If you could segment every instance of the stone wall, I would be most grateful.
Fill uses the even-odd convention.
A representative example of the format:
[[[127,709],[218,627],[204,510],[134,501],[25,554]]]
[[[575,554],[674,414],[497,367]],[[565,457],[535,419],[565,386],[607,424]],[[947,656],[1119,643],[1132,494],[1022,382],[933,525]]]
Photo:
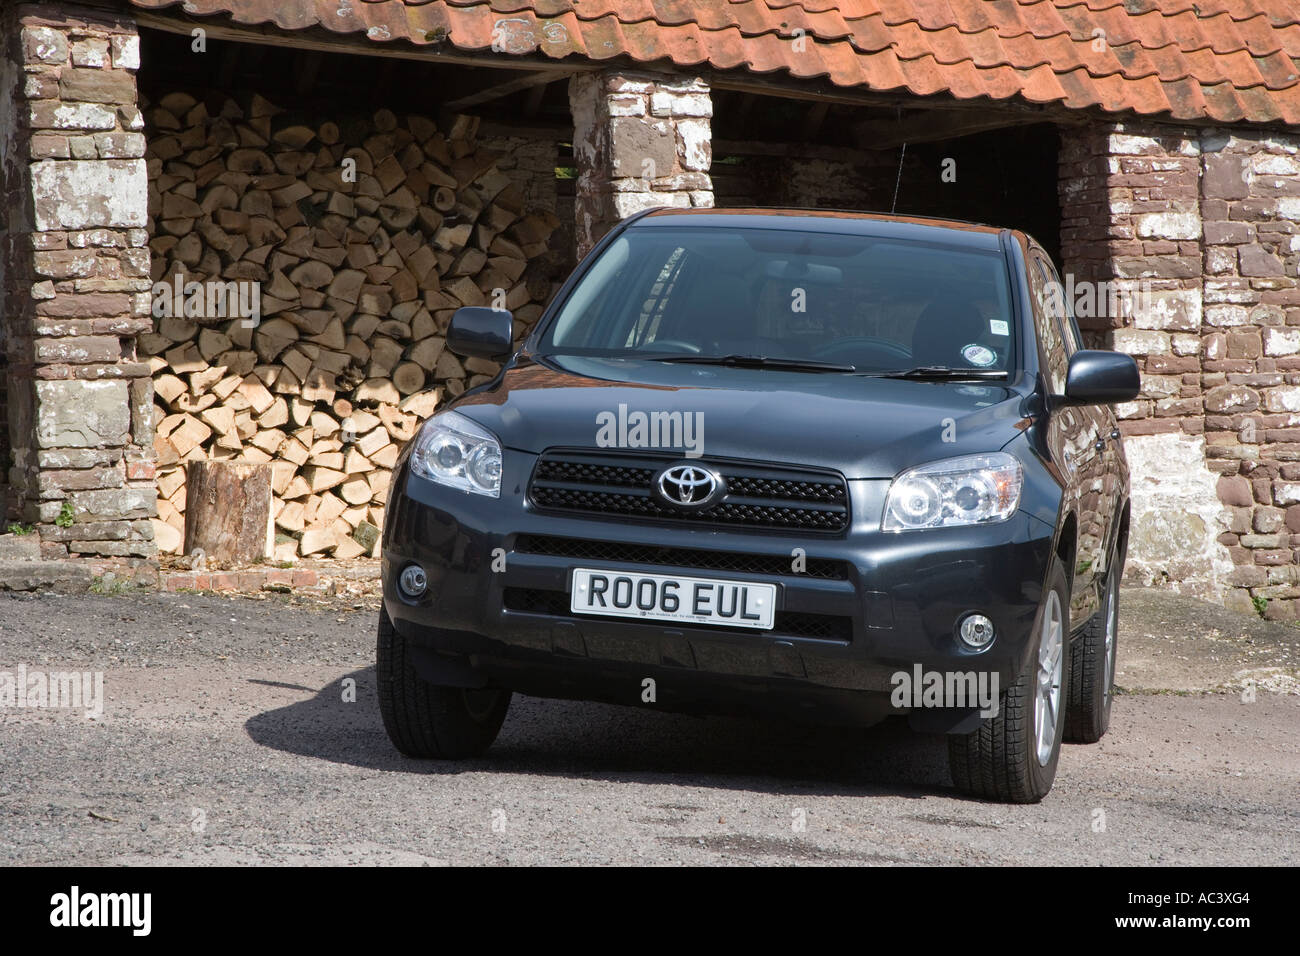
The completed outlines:
[[[1290,134],[1115,125],[1067,131],[1061,153],[1062,242],[1065,268],[1080,279],[1149,282],[1154,301],[1130,314],[1079,320],[1090,343],[1127,352],[1137,359],[1144,375],[1140,399],[1118,407],[1133,481],[1133,512],[1129,575],[1136,583],[1169,585],[1246,611],[1264,608],[1268,617],[1300,617],[1300,537],[1300,455],[1300,294],[1295,283],[1300,256],[1300,138]]]
[[[13,462],[10,437],[9,370],[9,341],[18,334],[19,321],[30,321],[20,313],[30,298],[30,292],[17,284],[12,295],[8,291],[10,272],[22,275],[30,283],[29,249],[23,239],[31,217],[24,189],[29,158],[20,130],[19,105],[24,100],[20,27],[13,9],[0,10],[0,122],[0,533],[14,515],[9,504],[9,472]]]
[[[577,254],[580,259],[615,222],[652,206],[712,207],[713,194],[709,171],[712,160],[710,122],[713,108],[708,86],[701,79],[632,72],[579,73],[570,80],[570,101],[574,125],[574,153],[579,172],[575,213]]]
[[[851,162],[842,159],[757,157],[757,191],[762,205],[785,205],[798,207],[887,211],[890,204],[897,162],[897,155],[878,151],[863,151],[860,160]]]
[[[1096,308],[1097,315],[1077,315],[1087,345],[1124,351],[1136,358],[1143,376],[1139,400],[1117,407],[1132,479],[1131,534],[1126,579],[1143,584],[1167,584],[1219,601],[1232,563],[1217,537],[1223,529],[1222,511],[1213,492],[1214,476],[1205,465],[1203,385],[1200,374],[1202,339],[1201,225],[1199,211],[1199,145],[1196,132],[1173,127],[1103,125],[1064,129],[1058,158],[1063,279],[1080,283],[1111,283],[1132,298],[1146,285],[1157,307],[1145,309],[1136,297],[1131,307]]]
[[[5,229],[0,243],[8,382],[7,393],[10,439],[8,519],[37,525],[45,556],[107,555],[137,564],[155,555],[150,518],[154,512],[149,366],[136,357],[135,336],[148,328],[149,255],[146,228],[146,178],[141,116],[135,106],[139,45],[133,21],[96,9],[21,4],[5,9],[6,70],[2,82],[14,95],[3,134]]]
[[[1248,610],[1257,602],[1269,618],[1300,618],[1300,400],[1300,172],[1300,135],[1234,130],[1205,130],[1200,135],[1202,181],[1200,209],[1204,238],[1204,289],[1205,333],[1202,344],[1206,453],[1210,469],[1218,474],[1217,493],[1228,509],[1229,525],[1219,539],[1233,559],[1228,603]]]

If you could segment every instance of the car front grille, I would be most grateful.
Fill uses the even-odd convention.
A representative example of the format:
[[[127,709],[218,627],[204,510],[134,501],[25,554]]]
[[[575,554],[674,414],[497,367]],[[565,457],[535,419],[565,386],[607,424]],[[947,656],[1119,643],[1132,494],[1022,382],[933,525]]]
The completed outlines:
[[[535,507],[551,511],[709,525],[806,532],[842,533],[850,524],[846,481],[839,474],[779,466],[696,460],[690,463],[708,466],[723,477],[727,492],[714,504],[698,509],[680,508],[662,501],[652,493],[652,481],[661,469],[681,459],[677,457],[562,450],[549,450],[540,457],[531,479],[529,493]]]
[[[703,549],[655,546],[541,535],[519,535],[514,550],[520,553],[545,555],[596,561],[626,563],[640,566],[655,565],[714,571],[775,575],[791,575],[830,580],[848,580],[847,563],[838,560],[805,558],[802,570],[796,572],[793,567],[794,559],[791,555],[751,554]]]
[[[829,615],[799,612],[778,611],[775,615],[773,629],[759,633],[774,635],[783,635],[848,643],[852,637],[852,619],[846,616]],[[529,588],[506,588],[503,597],[505,609],[518,612],[561,617],[578,617],[571,612],[569,595],[563,591]],[[697,626],[702,630],[754,634],[754,629],[716,625],[684,625]],[[673,626],[660,622],[656,622],[658,626]]]

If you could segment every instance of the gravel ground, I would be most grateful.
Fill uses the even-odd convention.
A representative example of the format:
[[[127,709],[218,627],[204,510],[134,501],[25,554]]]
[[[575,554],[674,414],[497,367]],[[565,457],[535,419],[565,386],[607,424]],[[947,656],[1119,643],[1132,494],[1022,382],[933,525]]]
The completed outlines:
[[[113,597],[0,595],[0,670],[103,670],[103,717],[58,710],[0,709],[0,864],[310,863],[991,864],[1031,863],[1296,865],[1300,857],[1300,628],[1241,616],[1198,601],[1155,592],[1124,592],[1118,684],[1110,734],[1097,746],[1066,746],[1053,792],[1036,807],[994,805],[961,798],[950,789],[942,738],[916,735],[891,723],[863,732],[797,728],[777,723],[655,714],[639,709],[516,697],[501,736],[486,758],[450,766],[405,760],[390,747],[377,714],[373,660],[374,595],[229,597],[147,593]],[[355,703],[343,700],[348,678],[356,681]]]

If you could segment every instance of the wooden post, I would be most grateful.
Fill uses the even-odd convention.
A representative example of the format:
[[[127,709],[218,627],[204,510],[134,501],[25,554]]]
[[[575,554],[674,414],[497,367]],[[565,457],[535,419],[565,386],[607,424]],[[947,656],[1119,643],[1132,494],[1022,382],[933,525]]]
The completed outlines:
[[[187,477],[184,552],[191,555],[201,548],[205,562],[225,564],[249,564],[271,555],[272,469],[270,465],[216,460],[198,460],[187,463]]]

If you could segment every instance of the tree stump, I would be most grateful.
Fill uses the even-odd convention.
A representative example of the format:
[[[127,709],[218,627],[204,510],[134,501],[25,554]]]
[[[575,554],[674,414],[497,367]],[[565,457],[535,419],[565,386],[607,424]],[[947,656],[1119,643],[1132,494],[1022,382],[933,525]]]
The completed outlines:
[[[268,464],[257,464],[217,460],[195,460],[187,464],[184,553],[192,555],[201,550],[205,561],[224,564],[251,564],[272,554],[272,467]]]

